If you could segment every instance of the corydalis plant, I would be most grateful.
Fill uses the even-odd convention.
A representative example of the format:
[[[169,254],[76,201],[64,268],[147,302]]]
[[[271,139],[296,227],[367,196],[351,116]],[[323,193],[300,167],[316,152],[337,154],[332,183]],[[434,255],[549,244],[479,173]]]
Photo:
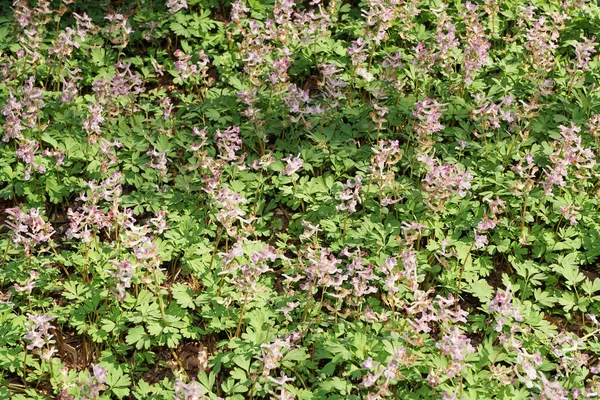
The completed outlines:
[[[466,196],[467,192],[471,187],[471,183],[473,176],[467,171],[461,170],[457,165],[453,165],[449,163],[440,164],[438,160],[428,155],[423,155],[416,158],[420,161],[427,167],[428,171],[422,181],[422,189],[428,196],[426,203],[435,210],[444,210],[444,203],[451,199],[455,195],[462,197]]]
[[[31,208],[26,214],[23,210],[22,204],[20,207],[6,209],[6,212],[9,216],[9,220],[5,225],[11,229],[13,244],[17,247],[24,246],[25,255],[30,257],[31,251],[35,246],[41,243],[50,243],[51,237],[54,233],[54,229],[50,223],[44,221],[40,214],[39,208]]]
[[[553,196],[553,186],[566,186],[568,177],[572,173],[577,178],[582,180],[589,176],[589,171],[596,165],[595,156],[591,148],[586,148],[582,146],[582,138],[577,134],[582,130],[572,122],[570,127],[561,125],[558,127],[562,138],[555,142],[555,150],[550,156],[551,165],[544,170],[545,178],[542,184],[546,196]]]
[[[34,350],[34,352],[38,353],[42,359],[49,360],[57,350],[52,344],[54,343],[53,339],[54,335],[49,330],[56,328],[49,323],[57,316],[38,314],[33,314],[27,313],[28,319],[26,326],[28,333],[23,337],[31,343],[27,347],[28,350]]]
[[[420,151],[427,152],[432,147],[435,141],[434,134],[444,129],[444,125],[439,122],[445,105],[440,103],[433,99],[427,98],[425,100],[419,101],[415,104],[415,109],[412,114],[413,118],[416,121],[414,129],[417,135],[416,139],[421,144]]]

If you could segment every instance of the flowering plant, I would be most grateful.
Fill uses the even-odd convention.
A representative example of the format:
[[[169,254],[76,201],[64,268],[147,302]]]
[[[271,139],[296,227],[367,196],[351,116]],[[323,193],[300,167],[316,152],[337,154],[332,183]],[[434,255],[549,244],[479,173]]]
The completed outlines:
[[[600,397],[600,276],[596,270],[600,252],[600,106],[597,2],[585,0],[361,1],[138,0],[111,2],[106,8],[97,2],[15,0],[0,3],[0,233],[0,399],[351,399],[579,399]]]

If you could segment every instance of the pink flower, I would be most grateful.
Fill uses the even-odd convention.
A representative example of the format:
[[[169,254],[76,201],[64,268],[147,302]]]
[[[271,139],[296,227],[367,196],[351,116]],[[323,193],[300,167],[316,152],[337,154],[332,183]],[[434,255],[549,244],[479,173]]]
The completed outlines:
[[[30,272],[30,278],[24,286],[21,286],[17,284],[14,285],[15,290],[18,292],[26,292],[31,293],[31,292],[35,286],[35,282],[39,276],[39,272],[34,270],[33,270],[31,271]]]
[[[187,9],[188,5],[186,0],[168,0],[165,4],[167,7],[170,14],[174,14],[182,9]]]
[[[488,240],[487,236],[476,231],[474,231],[474,242],[476,249],[480,249],[484,247],[489,243]]]
[[[465,357],[469,354],[475,353],[475,350],[471,343],[470,339],[465,335],[456,327],[452,327],[449,332],[442,337],[442,342],[435,345],[441,350],[442,354],[450,356],[454,362],[463,362]]]
[[[39,214],[39,209],[35,208],[31,208],[28,213],[23,213],[23,206],[16,208],[9,208],[5,210],[9,217],[9,221],[5,224],[14,232],[12,237],[15,247],[24,244],[25,254],[29,255],[31,250],[39,243],[45,243],[50,241],[51,237],[54,233],[54,229],[50,223],[46,223]]]
[[[175,399],[180,400],[204,400],[205,398],[204,394],[205,390],[202,385],[192,380],[189,384],[184,383],[181,379],[177,379],[173,386],[175,390]]]
[[[287,157],[282,159],[282,161],[286,162],[287,164],[284,171],[282,171],[282,175],[285,175],[290,176],[297,172],[301,170],[303,165],[303,160],[301,159],[299,153],[297,157],[291,158],[293,157],[291,154]]]
[[[48,323],[57,317],[53,316],[38,314],[35,315],[27,313],[29,319],[26,324],[28,332],[24,337],[26,339],[31,342],[27,347],[28,350],[38,349],[49,343],[53,336],[49,331],[55,327]]]

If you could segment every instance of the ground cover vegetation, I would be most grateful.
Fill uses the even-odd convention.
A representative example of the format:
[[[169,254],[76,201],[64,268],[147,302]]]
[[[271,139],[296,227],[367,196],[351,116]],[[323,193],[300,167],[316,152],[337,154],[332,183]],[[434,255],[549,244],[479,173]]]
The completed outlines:
[[[596,162],[600,146],[599,57],[600,7],[584,0],[405,1],[401,0],[327,1],[198,0],[78,1],[17,0],[0,4],[0,224],[0,398],[47,399],[584,399],[600,395],[600,274],[600,168]]]

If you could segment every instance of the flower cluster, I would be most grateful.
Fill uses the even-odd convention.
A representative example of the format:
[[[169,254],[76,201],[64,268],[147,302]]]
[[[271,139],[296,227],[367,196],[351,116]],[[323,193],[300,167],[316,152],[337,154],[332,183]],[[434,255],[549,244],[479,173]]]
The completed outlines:
[[[239,207],[247,201],[240,195],[226,188],[223,188],[215,192],[212,197],[219,209],[215,219],[225,228],[229,235],[236,237],[238,233],[238,228],[233,224],[237,221],[245,223],[249,223],[250,221],[243,218],[247,213]]]
[[[446,66],[452,58],[452,53],[461,45],[456,36],[456,28],[445,11],[442,11],[437,24],[435,37],[438,48],[438,51],[436,55],[436,59],[441,61],[442,66]]]
[[[187,9],[188,5],[186,0],[168,0],[165,4],[168,9],[169,14],[173,14],[183,9]]]
[[[175,71],[178,75],[174,82],[179,84],[183,84],[188,79],[192,77],[194,82],[198,82],[202,79],[206,79],[208,71],[208,65],[210,61],[207,55],[202,50],[197,53],[198,60],[194,64],[192,61],[192,55],[185,54],[182,50],[177,50],[174,54],[178,60],[174,62]]]
[[[299,155],[295,157],[291,154],[287,157],[282,159],[283,162],[287,162],[284,170],[281,175],[292,176],[297,172],[301,170],[302,170],[303,165],[303,161],[300,157],[300,153]]]
[[[309,105],[311,98],[309,94],[309,90],[303,90],[299,88],[294,84],[293,84],[288,87],[286,98],[282,99],[289,109],[290,113],[297,114],[297,116],[290,116],[291,122],[297,122],[301,120],[306,124],[309,124],[305,117],[312,115],[319,114],[323,112],[322,108],[318,105],[314,106]]]
[[[101,391],[107,389],[106,382],[107,384],[107,371],[104,367],[99,364],[92,364],[92,372],[89,376],[88,380],[81,383],[82,388],[82,392],[83,398],[88,399],[94,399],[99,397]]]
[[[23,179],[27,181],[31,179],[31,174],[32,168],[41,174],[44,174],[46,171],[46,167],[42,165],[37,163],[35,158],[36,154],[39,149],[39,144],[37,141],[26,139],[22,139],[15,153],[17,157],[25,163],[26,167],[25,167]]]
[[[514,306],[512,303],[512,288],[508,286],[504,291],[497,291],[495,296],[490,303],[488,310],[490,313],[494,313],[496,323],[494,328],[497,332],[501,332],[504,326],[508,326],[511,321],[515,321],[520,322],[524,320],[518,307]]]
[[[87,117],[82,121],[82,125],[84,129],[88,134],[90,143],[96,143],[98,139],[102,134],[102,131],[100,125],[104,122],[105,118],[102,114],[104,111],[104,107],[99,103],[92,103],[88,105],[88,109],[89,113]]]
[[[127,288],[131,287],[131,282],[135,269],[135,265],[128,260],[124,260],[120,262],[115,260],[108,261],[116,267],[116,271],[108,271],[108,273],[116,278],[117,282],[115,289],[117,294],[117,298],[122,302],[125,298]]]
[[[555,59],[554,52],[558,46],[559,30],[549,22],[546,16],[541,16],[537,19],[531,14],[525,11],[524,19],[531,23],[531,27],[527,28],[524,37],[526,40],[524,46],[530,53],[531,57],[530,63],[535,69],[541,73],[545,73],[553,69]]]
[[[414,328],[416,332],[423,332],[428,333],[432,331],[430,324],[435,323],[441,326],[457,324],[460,322],[465,323],[468,312],[463,310],[458,306],[454,311],[450,308],[457,306],[454,297],[451,293],[448,297],[437,296],[433,301],[430,297],[432,290],[424,291],[418,289],[413,292],[414,299],[410,306],[405,306],[406,312],[410,315],[421,315],[416,319],[409,320],[409,324]]]
[[[361,200],[360,192],[362,187],[362,176],[357,176],[353,179],[348,179],[345,185],[342,193],[337,194],[337,198],[342,202],[335,207],[339,211],[348,211],[348,213],[352,213],[356,212],[356,206]]]
[[[43,101],[44,96],[41,88],[35,87],[35,78],[32,76],[25,81],[21,89],[22,97],[18,102],[12,91],[9,92],[8,99],[2,110],[2,114],[6,117],[6,121],[3,127],[4,135],[2,141],[7,142],[12,139],[20,140],[24,139],[21,132],[27,128],[34,129],[43,129],[43,127],[38,125],[38,115],[40,111],[45,105]]]
[[[484,133],[490,129],[499,129],[501,126],[501,121],[507,122],[509,125],[509,129],[514,129],[516,114],[511,108],[513,105],[514,100],[512,96],[505,96],[501,102],[496,104],[489,98],[485,97],[482,93],[477,93],[479,94],[473,95],[475,106],[470,112],[470,114],[474,121],[477,121]]]
[[[579,215],[575,212],[582,210],[581,206],[577,207],[572,204],[568,204],[568,205],[564,207],[560,207],[559,210],[563,217],[568,220],[571,226],[574,226],[578,224],[577,218],[578,216]]]
[[[106,174],[110,167],[116,165],[118,162],[117,153],[117,149],[123,147],[122,143],[115,139],[111,142],[101,136],[98,146],[98,149],[103,156],[100,161],[101,165],[100,170],[102,174]]]
[[[151,158],[151,162],[147,163],[146,165],[151,168],[159,171],[161,177],[164,178],[167,176],[167,159],[166,155],[167,151],[160,152],[154,149],[145,153]]]
[[[588,175],[585,170],[591,170],[596,164],[594,153],[591,148],[584,148],[582,145],[582,140],[578,133],[582,130],[572,122],[570,127],[561,125],[558,127],[562,138],[554,143],[556,149],[550,156],[550,166],[546,169],[544,169],[545,179],[542,184],[546,196],[553,196],[553,186],[566,186],[569,175],[570,169],[572,169],[576,178],[583,179]]]
[[[14,287],[15,291],[20,292],[26,292],[30,295],[35,285],[36,281],[39,276],[39,272],[34,270],[30,271],[30,277],[28,281],[22,286],[15,284]]]
[[[413,119],[416,121],[415,127],[415,131],[417,135],[417,139],[422,146],[423,151],[426,151],[433,146],[432,135],[440,131],[445,128],[439,121],[442,114],[444,104],[439,103],[433,99],[428,98],[416,102],[415,109],[412,114]]]
[[[471,344],[471,340],[457,327],[455,326],[450,328],[448,332],[443,335],[442,341],[437,343],[436,346],[440,350],[443,355],[450,356],[452,363],[446,370],[446,374],[451,378],[459,376],[462,370],[466,365],[464,361],[466,356],[469,354],[475,353],[475,349]]]
[[[12,236],[13,244],[17,247],[24,245],[25,255],[29,256],[31,251],[37,244],[49,242],[55,231],[51,224],[44,221],[40,214],[39,208],[31,208],[26,214],[23,210],[23,206],[5,209],[9,216],[9,220],[6,224],[12,231]]]
[[[440,164],[438,160],[425,154],[417,159],[427,166],[429,170],[426,174],[422,181],[423,187],[423,191],[428,194],[429,198],[426,203],[435,209],[434,202],[440,203],[440,208],[443,209],[443,203],[456,195],[462,197],[466,196],[467,192],[471,187],[471,183],[473,176],[467,171],[462,171],[457,165],[453,165],[449,163]]]
[[[49,330],[56,328],[49,323],[57,317],[55,316],[39,314],[34,315],[27,312],[28,319],[26,326],[28,333],[23,337],[27,340],[31,342],[27,347],[28,350],[33,350],[37,352],[41,352],[40,355],[41,359],[49,360],[56,351],[56,349],[50,345],[53,343],[53,335]],[[43,349],[46,345],[47,347]]]
[[[573,71],[589,71],[589,62],[590,64],[592,54],[596,53],[595,44],[596,37],[594,36],[590,38],[582,37],[582,42],[578,42],[574,45],[576,58],[575,65]]]
[[[402,151],[399,146],[399,141],[395,140],[389,140],[387,141],[379,141],[377,146],[372,147],[373,156],[371,158],[371,164],[369,168],[372,178],[380,187],[380,189],[393,186],[395,176],[393,168],[402,158]]]
[[[473,82],[475,74],[481,71],[483,67],[490,63],[488,51],[490,47],[490,43],[486,39],[487,36],[483,25],[480,21],[477,11],[478,7],[469,1],[465,2],[465,8],[462,14],[466,27],[466,45],[464,51],[464,57],[463,66],[465,74],[465,82],[468,86]]]
[[[511,188],[511,192],[517,196],[522,196],[528,194],[532,189],[534,185],[537,173],[539,169],[533,159],[533,154],[528,153],[517,164],[510,169],[520,177]]]
[[[360,366],[368,371],[362,378],[361,387],[368,388],[376,386],[377,392],[369,394],[366,398],[371,399],[377,399],[387,397],[393,394],[391,385],[398,380],[404,379],[400,369],[404,367],[410,367],[416,359],[414,355],[409,355],[408,348],[401,346],[394,346],[390,351],[390,356],[385,364],[375,361],[370,356]]]
[[[378,292],[375,282],[379,280],[379,278],[375,273],[373,264],[367,262],[367,260],[363,258],[364,254],[360,249],[350,252],[347,247],[339,255],[350,258],[350,263],[346,263],[346,274],[338,275],[339,277],[338,283],[348,280],[351,288],[354,300],[353,303],[358,303],[358,300],[367,296]],[[338,296],[343,296],[346,291],[338,287],[335,288],[338,292]]]
[[[240,137],[240,130],[238,126],[233,126],[223,131],[218,128],[215,134],[215,138],[217,141],[217,146],[220,153],[219,158],[226,162],[234,161],[238,160],[238,156],[235,153],[241,149],[242,141]]]
[[[110,23],[102,29],[102,32],[115,47],[120,48],[125,48],[129,42],[129,37],[133,32],[133,28],[128,23],[128,19],[125,15],[118,13],[110,13],[105,16],[105,19]]]
[[[295,346],[292,342],[300,339],[300,332],[295,332],[280,338],[276,336],[275,337],[272,343],[265,343],[260,346],[262,354],[258,359],[263,362],[263,371],[262,373],[263,377],[267,377],[271,371],[279,367],[280,362],[284,356],[284,354]]]
[[[342,261],[337,258],[330,252],[326,249],[322,248],[317,249],[309,248],[307,251],[306,257],[309,261],[308,265],[304,267],[305,281],[301,286],[302,290],[310,291],[313,287],[318,286],[325,288],[332,287],[339,288],[344,280],[342,268],[338,268]]]
[[[118,102],[119,96],[130,98],[133,106],[135,106],[134,100],[137,96],[145,91],[142,78],[131,70],[131,62],[125,63],[119,61],[114,67],[117,72],[113,78],[102,78],[95,81],[92,86],[97,99],[102,103],[107,104],[107,110],[109,115],[115,115],[124,112],[120,107]]]
[[[329,105],[328,109],[333,109],[341,105],[340,101],[346,98],[346,95],[343,90],[348,84],[341,78],[336,75],[343,70],[335,64],[320,64],[319,67],[322,78],[318,85],[322,88],[326,100]]]
[[[243,255],[241,242],[236,242],[229,253],[221,253],[224,265],[224,270],[219,274],[225,274],[234,275],[232,282],[240,291],[252,294],[257,293],[261,290],[258,286],[258,282],[261,276],[272,270],[267,263],[273,263],[278,257],[273,247],[269,246],[260,251],[253,252],[250,256],[250,263],[241,265],[237,265],[232,263],[234,257],[238,257]]]

